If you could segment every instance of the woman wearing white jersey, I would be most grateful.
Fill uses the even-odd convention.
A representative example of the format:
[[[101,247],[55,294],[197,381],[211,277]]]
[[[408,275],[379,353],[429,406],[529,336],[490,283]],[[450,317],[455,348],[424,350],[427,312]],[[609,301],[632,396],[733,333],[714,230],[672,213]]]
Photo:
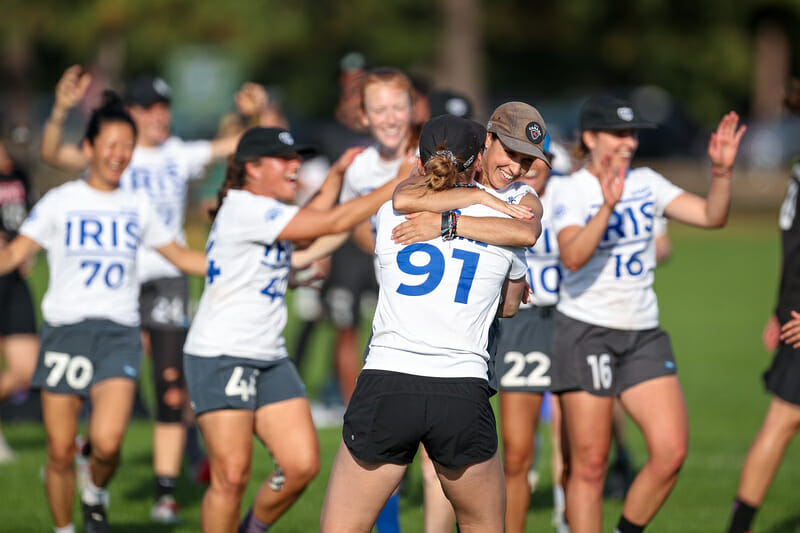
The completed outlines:
[[[345,231],[375,212],[378,206],[390,196],[396,184],[391,182],[371,193],[328,210],[319,211],[315,199],[302,208],[289,204],[295,197],[297,172],[308,147],[296,145],[289,131],[278,128],[253,128],[244,133],[229,164],[220,194],[220,204],[207,243],[207,274],[204,292],[185,345],[185,365],[191,398],[209,455],[211,482],[203,500],[201,518],[204,532],[232,532],[237,530],[241,499],[248,482],[252,453],[253,434],[260,438],[281,468],[262,484],[250,511],[242,522],[240,531],[249,533],[266,531],[291,505],[319,470],[319,452],[317,439],[303,385],[287,353],[282,333],[288,319],[285,300],[293,242],[305,242],[321,235]]]
[[[745,126],[738,127],[738,116],[733,111],[724,116],[709,142],[712,180],[707,200],[683,191],[649,168],[629,168],[638,143],[635,130],[646,126],[628,102],[602,94],[589,99],[580,110],[581,156],[588,156],[586,166],[547,190],[553,205],[552,221],[565,271],[557,307],[553,351],[552,390],[560,394],[569,451],[568,478],[566,488],[567,520],[572,533],[600,532],[602,523],[602,494],[609,447],[613,400],[616,396],[643,433],[649,457],[628,491],[616,531],[623,533],[640,532],[651,521],[673,487],[687,451],[688,427],[686,408],[668,335],[658,325],[658,310],[652,284],[656,262],[653,229],[654,217],[663,215],[694,226],[712,228],[724,226],[729,210],[732,167]]]
[[[137,264],[140,283],[140,315],[147,351],[151,353],[156,403],[155,423],[153,435],[153,469],[156,477],[155,490],[156,501],[151,511],[151,519],[163,523],[179,522],[173,491],[180,472],[186,435],[185,419],[188,403],[182,364],[183,346],[188,326],[189,287],[187,278],[153,249],[141,247]],[[124,102],[137,127],[138,135],[132,159],[120,182],[122,189],[146,191],[163,222],[182,244],[186,241],[183,231],[188,183],[204,176],[206,165],[213,159],[233,153],[239,134],[214,140],[185,141],[171,134],[171,90],[162,78],[141,75],[128,83],[124,95]],[[71,108],[78,104],[85,94],[91,80],[78,64],[66,70],[57,84],[53,109],[44,129],[40,152],[43,160],[61,168],[74,171],[84,170],[88,163],[81,150],[62,142],[64,121]],[[266,102],[264,88],[248,82],[236,96],[237,107],[243,116],[256,117]]]
[[[422,443],[435,464],[446,493],[453,505],[462,531],[502,531],[505,501],[494,419],[490,404],[488,331],[495,314],[508,315],[515,313],[525,287],[522,249],[505,248],[461,238],[457,221],[501,214],[482,205],[465,208],[461,217],[451,212],[442,213],[440,237],[406,246],[393,242],[391,231],[405,219],[387,203],[379,211],[376,223],[376,254],[379,266],[379,299],[364,367],[345,416],[343,438],[332,471],[321,516],[321,531],[369,531]],[[474,122],[444,115],[428,122],[422,129],[420,152],[425,176],[420,189],[444,190],[458,182],[469,184],[478,166],[486,131]]]
[[[461,187],[435,192],[419,187],[417,179],[410,179],[399,187],[394,196],[394,208],[401,212],[420,211],[409,215],[409,220],[397,226],[393,232],[393,238],[405,245],[433,238],[439,233],[439,210],[456,209],[479,203],[483,204],[520,219],[518,220],[483,217],[476,218],[458,215],[458,233],[462,236],[497,245],[532,246],[539,234],[542,209],[534,191],[520,179],[527,174],[547,175],[549,163],[543,149],[546,135],[546,125],[536,109],[522,102],[509,102],[500,106],[492,113],[473,187]],[[452,507],[442,491],[434,466],[424,453],[421,459],[425,492],[425,533],[451,532],[455,521]],[[494,384],[494,364],[489,367]]]
[[[92,113],[81,148],[89,165],[87,178],[70,182],[48,192],[37,204],[10,245],[0,250],[0,274],[13,269],[42,248],[46,249],[51,278],[42,305],[45,324],[42,329],[40,354],[32,385],[42,388],[43,417],[47,438],[46,492],[57,533],[74,531],[71,521],[75,478],[73,463],[79,411],[85,398],[90,397],[94,407],[89,421],[90,461],[90,481],[82,492],[84,531],[109,531],[103,504],[107,484],[119,463],[120,444],[130,415],[142,352],[139,334],[137,255],[140,245],[153,248],[185,272],[201,275],[204,271],[204,254],[188,250],[173,241],[173,235],[161,222],[146,195],[121,189],[118,184],[131,158],[136,138],[136,127],[116,95],[107,92],[105,105]]]

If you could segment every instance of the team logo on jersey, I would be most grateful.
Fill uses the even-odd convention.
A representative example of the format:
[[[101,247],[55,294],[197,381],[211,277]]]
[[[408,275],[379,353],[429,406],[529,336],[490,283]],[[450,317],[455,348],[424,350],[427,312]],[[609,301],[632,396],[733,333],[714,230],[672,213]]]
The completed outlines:
[[[265,217],[268,222],[274,220],[280,216],[282,209],[278,207],[273,207],[267,211]]]
[[[620,119],[624,121],[628,122],[632,121],[634,117],[634,113],[631,107],[624,106],[617,108],[617,114]]]
[[[543,130],[540,124],[536,122],[529,122],[526,127],[526,135],[530,142],[535,144],[539,144],[544,141],[544,137]]]
[[[289,145],[293,145],[295,141],[290,133],[285,131],[278,134],[278,139],[284,144]]]

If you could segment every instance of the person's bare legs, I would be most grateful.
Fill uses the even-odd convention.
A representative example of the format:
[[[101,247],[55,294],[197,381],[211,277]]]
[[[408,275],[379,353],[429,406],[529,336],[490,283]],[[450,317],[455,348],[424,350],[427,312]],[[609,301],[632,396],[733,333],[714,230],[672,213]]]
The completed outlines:
[[[367,463],[354,458],[343,442],[339,447],[331,472],[321,512],[320,523],[320,533],[370,533],[375,522],[383,506],[401,481],[407,466],[388,463]]]
[[[776,396],[773,396],[762,424],[750,447],[743,463],[737,493],[737,498],[751,507],[759,507],[763,502],[773,479],[780,465],[788,445],[800,429],[800,406],[787,402]]]
[[[665,376],[643,382],[624,391],[619,397],[623,406],[641,430],[648,450],[648,460],[635,478],[627,494],[623,508],[623,516],[633,524],[644,525],[649,523],[663,504],[676,482],[688,449],[688,416],[683,394],[677,376]]]
[[[614,399],[610,397],[599,397],[583,391],[562,393],[560,396],[564,431],[567,436],[567,447],[566,514],[571,533],[600,533],[602,528],[603,485],[607,466],[607,461],[610,444],[611,415]]]
[[[452,533],[456,522],[455,513],[451,504],[445,495],[434,464],[423,446],[420,446],[420,464],[423,480],[424,514],[424,533]]]
[[[92,412],[89,420],[88,435],[91,446],[91,452],[89,463],[92,482],[96,487],[105,488],[119,465],[121,445],[133,407],[136,384],[134,380],[123,378],[112,378],[100,382],[92,387],[90,391],[90,396],[92,403]]]
[[[0,402],[5,400],[18,389],[28,388],[36,365],[39,347],[38,336],[31,334],[16,334],[3,337],[0,350],[5,359],[5,368],[0,374]]]
[[[41,396],[43,422],[47,437],[47,460],[45,470],[45,489],[51,514],[55,527],[64,527],[71,523],[75,488],[74,456],[76,452],[75,437],[77,433],[78,417],[83,401],[79,396],[53,393],[42,391]]]
[[[504,529],[506,502],[502,462],[498,451],[489,460],[456,469],[450,469],[434,463],[445,493],[453,505],[459,529],[463,533],[502,533]]]
[[[201,512],[201,523],[203,532],[235,533],[239,525],[240,503],[248,482],[252,457],[255,414],[251,411],[226,409],[207,412],[198,416],[197,420],[206,445],[210,469],[210,482],[202,501]]]
[[[279,491],[274,490],[267,479],[261,485],[253,503],[253,514],[260,521],[267,524],[274,524],[278,519],[300,496],[319,471],[319,444],[311,415],[309,403],[306,398],[293,398],[263,406],[256,411],[255,428],[256,434],[268,449],[279,466],[285,479]]]
[[[543,394],[526,392],[500,392],[500,405],[503,446],[503,464],[507,496],[505,527],[507,533],[520,533],[524,531],[530,499],[530,487],[528,481],[528,473],[534,454],[534,439],[540,410],[543,398]]]

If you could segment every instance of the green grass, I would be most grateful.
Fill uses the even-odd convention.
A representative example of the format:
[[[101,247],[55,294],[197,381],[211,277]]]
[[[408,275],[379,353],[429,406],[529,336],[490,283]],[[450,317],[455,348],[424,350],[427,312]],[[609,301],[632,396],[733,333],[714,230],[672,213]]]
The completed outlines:
[[[761,374],[771,359],[760,344],[761,330],[774,305],[779,267],[779,237],[774,216],[734,216],[729,227],[713,233],[670,225],[675,255],[657,274],[657,290],[662,311],[662,325],[671,334],[690,414],[691,436],[689,456],[674,491],[647,531],[657,532],[693,532],[722,531],[727,523],[730,504],[734,495],[742,459],[762,419],[769,398],[762,389]],[[178,494],[186,524],[173,528],[159,528],[149,523],[148,516],[153,483],[150,462],[151,424],[139,420],[132,422],[125,441],[122,466],[111,486],[110,518],[116,532],[165,531],[199,531],[199,511],[203,490],[186,479],[179,481]],[[6,436],[19,455],[19,462],[0,466],[0,532],[49,531],[50,521],[39,473],[45,457],[43,428],[35,423],[5,424]],[[758,531],[783,532],[800,531],[800,505],[797,491],[800,481],[800,447],[793,442],[755,524]],[[323,429],[319,433],[322,449],[322,471],[298,502],[273,530],[299,532],[315,531],[330,467],[340,437],[337,429]],[[332,331],[324,326],[315,339],[312,352],[303,370],[312,397],[319,394],[331,367],[330,358]],[[532,501],[527,531],[550,531],[551,478],[547,468],[550,451],[545,437],[540,464],[541,481]],[[422,532],[422,495],[419,469],[414,465],[400,506],[404,533]],[[258,446],[245,505],[252,499],[258,484],[273,470],[266,452]],[[606,501],[604,531],[611,531],[621,509],[619,502]],[[637,428],[629,426],[635,461],[640,465],[646,454]],[[296,334],[296,324],[290,323],[287,333],[290,347]],[[40,294],[44,278],[40,264],[35,280]]]

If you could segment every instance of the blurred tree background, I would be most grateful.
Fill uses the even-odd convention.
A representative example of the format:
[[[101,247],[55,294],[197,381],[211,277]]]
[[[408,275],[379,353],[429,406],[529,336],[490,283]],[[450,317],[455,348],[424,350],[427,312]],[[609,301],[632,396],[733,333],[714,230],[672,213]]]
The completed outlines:
[[[800,0],[572,0],[528,2],[509,0],[226,0],[4,0],[0,29],[3,113],[11,123],[43,117],[35,95],[50,94],[64,67],[78,62],[93,70],[110,87],[121,88],[127,78],[142,72],[163,73],[173,85],[190,70],[189,89],[202,90],[204,85],[234,87],[246,78],[279,88],[285,105],[290,112],[309,117],[329,117],[336,99],[338,62],[345,52],[362,51],[373,65],[394,66],[430,79],[434,86],[456,88],[472,96],[481,117],[499,99],[520,98],[535,104],[540,100],[567,100],[596,89],[652,85],[665,89],[697,123],[708,125],[729,109],[764,118],[779,115],[783,81],[790,71],[797,72],[800,45],[794,37],[800,15]],[[210,57],[203,81],[203,57]]]

